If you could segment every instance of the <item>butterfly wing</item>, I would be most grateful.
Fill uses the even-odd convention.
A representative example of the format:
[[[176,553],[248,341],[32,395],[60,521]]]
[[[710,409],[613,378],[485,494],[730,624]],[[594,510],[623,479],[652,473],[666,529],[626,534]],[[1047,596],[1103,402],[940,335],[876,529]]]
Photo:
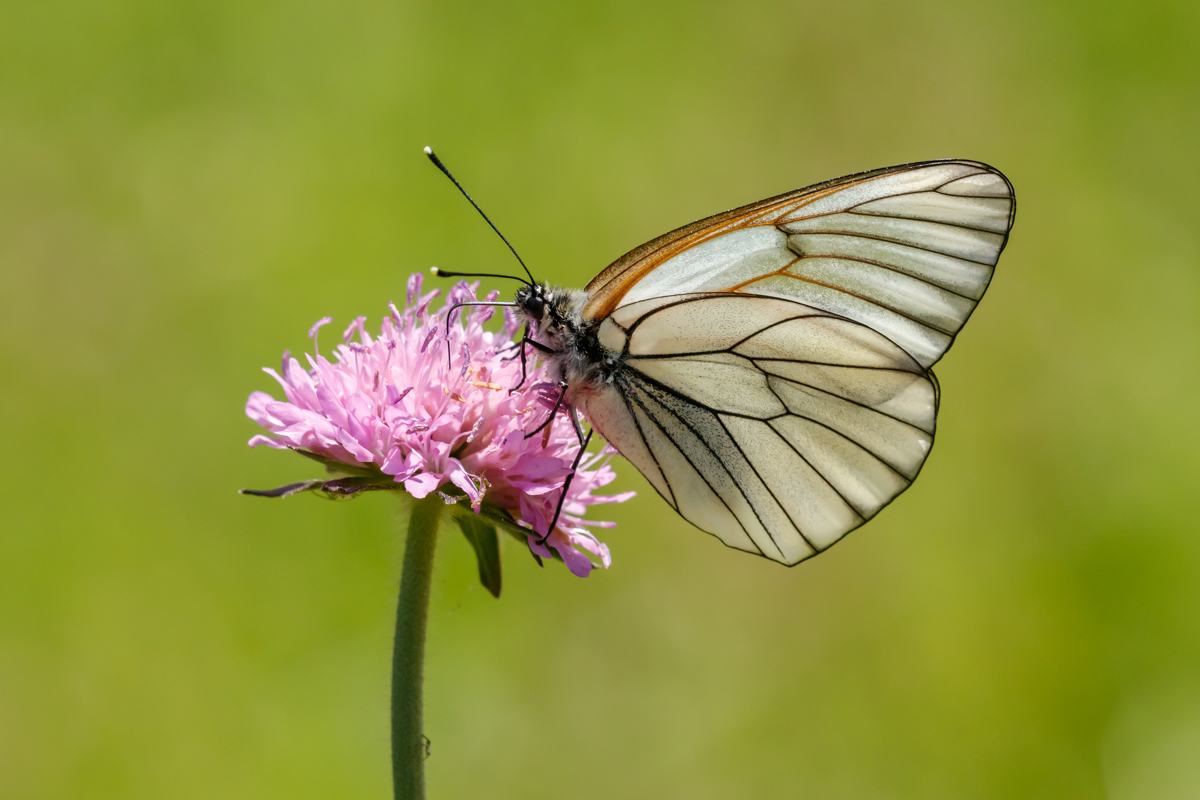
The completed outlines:
[[[876,170],[801,189],[693,223],[645,244],[618,260],[589,284],[584,320],[597,325],[600,342],[609,353],[622,354],[611,381],[581,393],[574,400],[603,435],[636,466],[683,517],[733,547],[791,565],[817,554],[869,519],[911,484],[932,447],[938,402],[938,386],[929,368],[943,355],[983,295],[1014,219],[1015,203],[1010,182],[989,166],[971,161],[935,161]]]
[[[699,292],[732,292],[790,299],[866,324],[897,344],[927,368],[943,355],[985,291],[1015,216],[1015,200],[1010,182],[994,168],[972,161],[933,161],[876,170],[801,189],[702,220],[655,239],[619,259],[589,283],[585,319],[601,320],[621,307],[654,297]]]
[[[687,520],[731,546],[791,565],[817,554],[874,515],[914,481],[932,445],[938,395],[932,376],[902,348],[861,323],[790,300],[735,293],[703,293],[640,301],[622,306],[601,324],[600,339],[609,349],[626,355],[612,382],[575,399],[593,425],[645,475],[663,497]]]

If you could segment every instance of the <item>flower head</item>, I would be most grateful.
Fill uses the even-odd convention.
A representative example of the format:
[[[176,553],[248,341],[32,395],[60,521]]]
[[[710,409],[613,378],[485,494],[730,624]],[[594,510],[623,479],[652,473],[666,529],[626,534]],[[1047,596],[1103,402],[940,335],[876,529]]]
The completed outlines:
[[[248,444],[301,450],[354,475],[375,474],[398,485],[418,499],[438,491],[446,501],[460,506],[459,513],[486,513],[490,519],[516,521],[535,555],[560,557],[574,574],[585,577],[594,566],[588,552],[607,568],[611,562],[608,549],[582,526],[611,527],[612,523],[583,520],[588,505],[626,501],[633,492],[607,496],[591,494],[616,478],[609,464],[612,449],[585,455],[570,485],[554,530],[549,529],[580,444],[570,421],[559,416],[537,435],[527,438],[550,414],[555,393],[543,366],[530,363],[521,387],[522,366],[513,342],[520,321],[507,309],[499,332],[484,330],[495,309],[487,306],[462,308],[447,324],[448,309],[456,303],[474,300],[478,284],[457,283],[448,293],[440,311],[429,310],[440,289],[421,295],[421,274],[409,278],[407,304],[402,312],[392,304],[376,338],[366,331],[365,317],[358,317],[344,332],[329,361],[318,347],[319,330],[333,319],[325,317],[310,329],[314,354],[306,355],[307,369],[285,351],[280,372],[264,369],[281,384],[286,400],[277,400],[262,391],[250,394],[245,413],[274,436],[254,436]],[[284,488],[292,490],[315,488],[323,482],[312,481]],[[360,476],[358,488],[383,488]]]

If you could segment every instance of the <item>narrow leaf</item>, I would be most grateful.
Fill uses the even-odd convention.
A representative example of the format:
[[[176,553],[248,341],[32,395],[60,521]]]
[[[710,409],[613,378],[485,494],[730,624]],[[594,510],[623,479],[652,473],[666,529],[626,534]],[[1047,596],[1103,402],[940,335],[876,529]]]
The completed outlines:
[[[381,483],[372,478],[358,477],[347,477],[323,482],[321,489],[326,494],[340,497],[351,496],[364,491],[395,490],[402,488],[400,484],[392,483]]]
[[[287,485],[270,490],[257,490],[242,489],[238,492],[245,495],[264,497],[285,497],[294,494],[319,488],[326,482],[318,480],[309,480],[301,482]]]

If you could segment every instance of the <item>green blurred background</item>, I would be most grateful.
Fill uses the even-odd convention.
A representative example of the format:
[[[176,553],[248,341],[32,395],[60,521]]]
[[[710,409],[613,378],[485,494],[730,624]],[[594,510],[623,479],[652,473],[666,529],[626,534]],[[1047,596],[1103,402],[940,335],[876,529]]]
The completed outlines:
[[[611,513],[613,569],[581,581],[506,542],[504,596],[496,602],[476,581],[470,548],[454,529],[440,540],[426,671],[431,798],[1192,798],[1200,796],[1200,433],[1196,398],[1200,388],[1200,7],[1194,2],[618,2],[609,4],[274,0],[7,2],[0,11],[0,412],[4,444],[0,560],[0,796],[7,798],[386,798],[391,790],[387,726],[390,640],[402,521],[394,498],[256,500],[235,492],[314,476],[299,457],[244,446],[256,429],[241,410],[249,391],[275,387],[258,369],[302,348],[317,317],[380,316],[416,269],[514,269],[501,244],[419,152],[433,144],[542,277],[579,287],[627,248],[714,211],[853,171],[938,156],[983,159],[1007,172],[1020,197],[1016,229],[988,296],[939,371],[944,392],[938,446],[917,485],[870,525],[824,556],[791,570],[731,551],[682,523],[627,465],[618,486],[644,493]]]

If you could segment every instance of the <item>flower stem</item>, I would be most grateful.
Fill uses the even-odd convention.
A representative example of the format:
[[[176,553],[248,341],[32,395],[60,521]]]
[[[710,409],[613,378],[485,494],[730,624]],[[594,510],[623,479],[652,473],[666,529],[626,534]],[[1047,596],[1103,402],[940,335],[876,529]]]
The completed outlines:
[[[412,502],[396,617],[393,657],[392,690],[392,748],[394,793],[396,800],[425,800],[424,768],[425,750],[422,691],[424,651],[428,608],[437,529],[445,504],[436,493],[424,499]]]

